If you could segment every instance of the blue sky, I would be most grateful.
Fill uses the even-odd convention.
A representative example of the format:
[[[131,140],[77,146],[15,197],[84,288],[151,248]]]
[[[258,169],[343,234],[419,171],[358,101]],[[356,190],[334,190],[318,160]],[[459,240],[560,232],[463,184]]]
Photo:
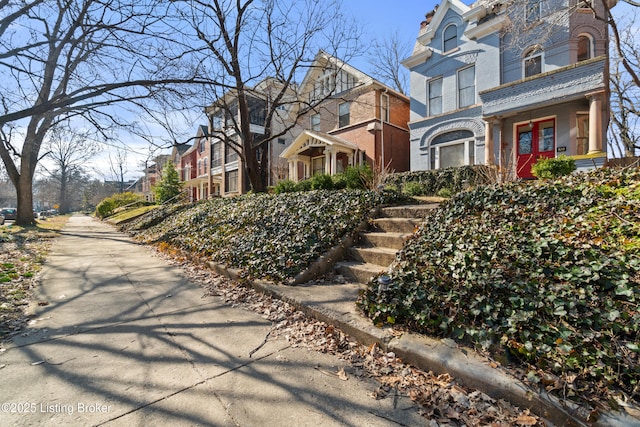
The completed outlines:
[[[402,41],[412,47],[418,34],[420,24],[425,18],[425,14],[432,10],[441,1],[430,0],[343,0],[344,11],[355,18],[360,24],[367,38],[387,38],[396,31],[400,36]],[[407,51],[405,57],[410,56],[411,51]],[[366,68],[361,70],[367,72]]]

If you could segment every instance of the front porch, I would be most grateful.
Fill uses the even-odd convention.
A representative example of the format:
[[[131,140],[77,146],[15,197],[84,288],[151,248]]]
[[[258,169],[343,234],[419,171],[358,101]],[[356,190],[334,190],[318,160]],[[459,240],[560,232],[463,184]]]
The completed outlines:
[[[602,166],[606,157],[606,132],[609,117],[606,100],[607,93],[605,73],[605,58],[599,57],[484,91],[479,94],[483,104],[483,118],[486,124],[485,164],[498,164],[503,170],[512,169],[518,178],[532,178],[531,165],[541,157],[553,157],[564,155],[575,158],[582,170]]]
[[[357,145],[347,140],[329,134],[308,130],[304,130],[280,156],[288,161],[289,171],[289,180],[296,181],[305,179],[317,174],[323,174],[334,175],[341,172],[348,166],[356,166],[363,163],[364,153]]]

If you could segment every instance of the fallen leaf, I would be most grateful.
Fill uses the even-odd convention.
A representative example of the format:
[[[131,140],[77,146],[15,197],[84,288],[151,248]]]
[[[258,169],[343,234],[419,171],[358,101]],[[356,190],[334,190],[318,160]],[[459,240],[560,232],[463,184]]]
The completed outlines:
[[[348,377],[345,371],[344,372],[344,368],[340,368],[337,373],[338,377],[339,378],[344,381],[347,381],[348,379]]]
[[[533,426],[537,424],[537,419],[531,416],[522,414],[523,415],[518,416],[518,417],[515,421],[518,425],[531,426]]]

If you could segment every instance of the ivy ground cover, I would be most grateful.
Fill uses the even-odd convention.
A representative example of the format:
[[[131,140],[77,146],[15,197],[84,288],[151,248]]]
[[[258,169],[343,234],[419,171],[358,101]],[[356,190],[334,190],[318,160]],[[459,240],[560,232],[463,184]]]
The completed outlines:
[[[523,367],[527,380],[565,397],[615,404],[624,401],[638,403],[640,374],[638,330],[640,323],[640,170],[603,169],[587,174],[576,174],[557,180],[516,183],[500,186],[484,186],[457,195],[430,216],[400,252],[390,271],[390,281],[373,281],[357,304],[377,323],[399,325],[432,336],[451,338],[490,353],[501,361]]]
[[[130,225],[128,229],[136,234],[141,241],[147,243],[164,243],[188,252],[204,256],[213,261],[243,270],[248,276],[282,282],[288,281],[307,268],[320,256],[339,243],[344,236],[353,232],[362,221],[366,220],[375,206],[380,203],[380,196],[374,192],[361,190],[317,191],[275,194],[252,194],[231,198],[218,198],[201,202],[186,208],[163,208],[151,212]]]

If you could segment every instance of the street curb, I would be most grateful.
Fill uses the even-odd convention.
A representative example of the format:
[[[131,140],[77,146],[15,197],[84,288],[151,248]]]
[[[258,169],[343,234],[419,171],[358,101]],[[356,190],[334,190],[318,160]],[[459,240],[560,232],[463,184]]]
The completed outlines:
[[[602,413],[597,421],[587,421],[589,414],[586,409],[567,401],[564,405],[558,398],[543,391],[539,392],[530,388],[519,380],[510,376],[498,368],[491,367],[489,360],[478,355],[474,350],[451,343],[411,333],[405,333],[399,337],[394,337],[388,327],[379,328],[373,325],[369,319],[355,312],[341,313],[322,307],[314,306],[313,302],[295,298],[287,294],[287,286],[259,280],[242,280],[249,286],[259,292],[288,303],[312,318],[333,325],[365,346],[377,344],[385,351],[394,353],[403,361],[426,371],[431,371],[437,374],[447,373],[464,385],[478,390],[497,400],[503,399],[521,408],[527,408],[533,413],[558,426],[579,427],[629,427],[640,426],[640,420],[620,412]],[[233,280],[240,280],[239,271],[209,261],[208,266],[215,272]]]

